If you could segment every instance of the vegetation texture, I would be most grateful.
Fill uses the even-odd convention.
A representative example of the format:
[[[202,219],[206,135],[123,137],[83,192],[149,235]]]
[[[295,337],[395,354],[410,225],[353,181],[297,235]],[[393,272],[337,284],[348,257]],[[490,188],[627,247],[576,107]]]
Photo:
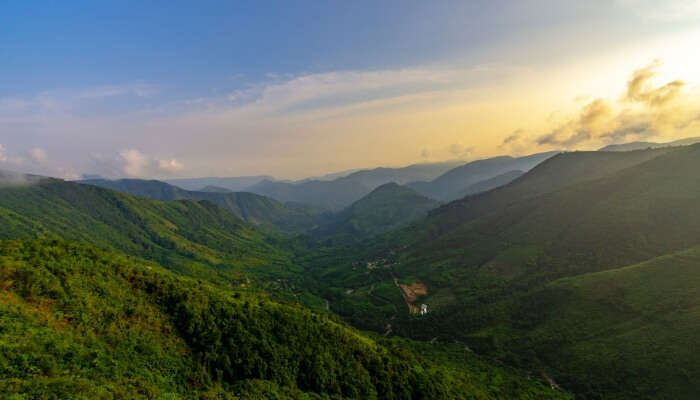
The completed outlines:
[[[567,398],[562,393],[469,357],[470,363],[442,365],[422,358],[405,341],[372,339],[327,315],[313,313],[298,306],[275,303],[260,296],[220,289],[201,282],[177,276],[159,266],[84,245],[54,240],[0,241],[0,396],[12,399],[136,399],[140,398],[261,399],[488,399],[521,398],[526,399]]]

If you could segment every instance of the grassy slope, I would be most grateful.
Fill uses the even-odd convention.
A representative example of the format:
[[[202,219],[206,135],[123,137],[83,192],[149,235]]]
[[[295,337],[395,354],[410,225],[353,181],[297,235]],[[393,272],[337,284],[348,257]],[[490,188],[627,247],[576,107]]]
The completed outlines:
[[[441,366],[417,356],[401,341],[376,341],[324,315],[315,314],[299,307],[278,304],[254,295],[224,291],[200,282],[177,276],[158,266],[79,244],[57,241],[0,241],[0,395],[12,399],[32,398],[121,399],[149,398],[252,399],[378,398],[385,399],[490,399],[521,398],[525,399],[562,398],[566,396],[506,370],[492,367],[468,356],[460,366]]]

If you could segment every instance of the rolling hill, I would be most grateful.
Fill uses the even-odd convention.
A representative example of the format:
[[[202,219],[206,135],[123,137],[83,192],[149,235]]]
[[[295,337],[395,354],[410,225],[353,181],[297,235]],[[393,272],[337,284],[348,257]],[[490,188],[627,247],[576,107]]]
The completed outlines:
[[[58,238],[82,242],[106,249],[111,249],[152,260],[180,273],[213,281],[227,282],[244,280],[249,276],[277,274],[282,275],[291,268],[291,253],[281,249],[282,240],[258,229],[232,214],[207,201],[196,202],[188,200],[160,201],[140,198],[95,186],[44,178],[25,184],[0,187],[0,238],[10,239],[23,238]]]
[[[247,188],[256,184],[264,180],[273,180],[274,178],[270,176],[246,176],[244,177],[213,177],[191,178],[169,179],[165,181],[165,182],[179,187],[186,190],[198,191],[201,190],[207,186],[217,186],[233,192],[242,191],[246,191]]]
[[[413,182],[407,185],[425,196],[442,201],[449,201],[457,199],[470,191],[470,187],[483,181],[487,181],[496,177],[516,170],[527,171],[534,167],[541,162],[557,154],[559,152],[546,152],[523,157],[515,158],[508,156],[503,156],[474,161],[448,171],[442,175],[431,181]]]
[[[433,362],[415,353],[405,341],[370,338],[325,314],[313,313],[297,306],[276,303],[258,295],[222,289],[176,275],[156,265],[81,244],[52,240],[0,241],[0,394],[3,398],[178,399],[470,399],[562,399],[570,397],[504,368],[490,366],[461,349],[460,365]]]
[[[327,283],[336,311],[353,321],[369,321],[376,329],[390,321],[393,333],[424,340],[460,340],[476,351],[528,369],[538,369],[583,398],[669,398],[694,399],[700,386],[694,355],[684,354],[678,343],[695,343],[689,338],[699,336],[694,300],[697,296],[694,267],[700,238],[700,145],[691,146],[628,152],[578,152],[561,154],[546,161],[508,185],[442,206],[410,227],[389,233],[371,249],[347,248],[347,258],[328,271],[315,270],[319,279]],[[409,314],[405,303],[429,305],[429,315],[419,317]],[[402,298],[400,287],[421,289],[412,299]]]
[[[503,210],[508,205],[543,195],[577,183],[595,180],[642,163],[679,148],[662,148],[625,152],[579,152],[561,153],[548,159],[541,163],[524,175],[503,186],[449,203],[435,210],[432,216],[432,221],[440,221],[441,228],[446,230],[450,226],[458,226],[490,213]]]
[[[361,170],[333,180],[306,180],[298,182],[286,182],[267,180],[261,182],[249,188],[251,192],[270,197],[283,202],[294,202],[329,208],[338,211],[343,209],[365,196],[379,186],[392,182],[400,184],[423,179],[432,179],[461,163],[457,161],[451,162],[417,164],[401,168],[379,168],[368,170]]]
[[[204,187],[199,191],[206,192],[211,192],[226,193],[233,192],[230,190],[222,187],[211,185],[209,185]]]
[[[427,198],[406,187],[393,183],[389,183],[380,186],[370,193],[333,217],[333,221],[316,229],[311,233],[316,237],[322,238],[332,236],[349,236],[355,238],[366,238],[395,229],[426,216],[428,212],[438,206],[438,202]]]
[[[482,181],[477,182],[462,190],[455,193],[456,198],[461,198],[485,192],[505,185],[513,181],[523,175],[525,172],[518,170],[513,170]]]
[[[697,353],[687,350],[700,344],[700,248],[693,248],[662,256],[634,265],[557,280],[521,299],[512,316],[513,323],[502,330],[509,333],[498,337],[519,353],[535,352],[539,363],[547,365],[552,376],[564,387],[586,398],[658,398],[691,399],[700,397],[698,382],[700,363]]]
[[[229,192],[225,190],[190,191],[156,180],[124,179],[120,180],[89,180],[79,181],[79,183],[98,186],[130,194],[135,196],[160,200],[178,200],[209,201],[252,224],[276,229],[285,232],[300,232],[308,230],[323,220],[325,216],[321,212],[310,207],[302,207],[298,205],[286,205],[267,197],[247,192]]]
[[[601,151],[626,151],[641,150],[651,148],[673,147],[680,146],[691,145],[700,142],[700,137],[691,137],[669,142],[658,143],[656,142],[634,142],[609,145],[598,150]]]

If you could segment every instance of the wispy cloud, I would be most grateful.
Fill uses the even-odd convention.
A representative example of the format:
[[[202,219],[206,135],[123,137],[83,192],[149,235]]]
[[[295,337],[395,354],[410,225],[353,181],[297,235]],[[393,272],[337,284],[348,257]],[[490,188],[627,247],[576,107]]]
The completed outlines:
[[[495,151],[521,154],[545,146],[570,148],[664,134],[685,124],[684,129],[693,129],[698,112],[683,106],[689,88],[676,81],[657,83],[656,63],[633,72],[624,91],[617,99],[600,98],[577,104],[579,110],[571,117],[545,130],[536,130],[521,121],[501,104],[511,96],[523,96],[522,92],[507,92],[509,83],[525,73],[521,68],[493,65],[465,68],[432,67],[366,71],[339,71],[292,76],[271,76],[262,81],[219,94],[169,102],[151,102],[116,112],[91,109],[86,113],[82,108],[112,98],[139,105],[137,100],[157,98],[157,91],[148,84],[112,85],[74,90],[43,92],[33,96],[0,99],[0,130],[7,132],[2,143],[27,158],[23,168],[71,176],[77,173],[96,173],[104,176],[161,177],[180,175],[270,173],[282,171],[296,177],[329,169],[357,167],[359,162],[390,164],[480,156],[486,147],[481,143],[490,138]],[[522,128],[500,137],[486,138],[495,134],[492,124],[511,119]],[[34,157],[29,151],[39,147],[52,157]],[[477,134],[482,142],[470,142]]]
[[[661,64],[660,60],[656,60],[649,65],[634,72],[627,84],[627,91],[625,95],[625,100],[636,102],[641,102],[653,107],[659,107],[667,105],[676,99],[680,94],[686,83],[681,80],[675,80],[657,87],[653,87],[651,81],[657,74],[657,69]]]
[[[675,80],[665,83],[655,83],[661,62],[657,60],[650,64],[633,72],[627,82],[625,92],[618,101],[614,101],[598,98],[585,104],[577,116],[560,124],[547,133],[531,138],[518,134],[509,135],[503,142],[503,146],[518,142],[521,146],[531,140],[535,145],[562,148],[575,148],[579,146],[613,143],[632,140],[646,139],[667,134],[677,134],[688,128],[697,121],[695,117],[698,105],[692,103],[684,92],[686,85],[682,80]]]

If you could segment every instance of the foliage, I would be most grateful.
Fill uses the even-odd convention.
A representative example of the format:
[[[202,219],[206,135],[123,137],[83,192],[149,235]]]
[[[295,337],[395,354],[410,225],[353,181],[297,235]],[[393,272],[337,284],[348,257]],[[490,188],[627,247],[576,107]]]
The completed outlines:
[[[700,196],[700,146],[618,153],[575,152],[553,157],[509,185],[446,205],[414,225],[357,246],[338,246],[307,256],[304,262],[327,292],[337,295],[330,307],[354,323],[370,322],[369,328],[381,331],[391,321],[392,333],[423,340],[463,340],[472,350],[529,370],[543,370],[568,389],[587,398],[667,398],[695,398],[698,381],[693,358],[683,356],[680,346],[693,343],[695,306],[687,300],[696,297],[689,269],[678,270],[677,280],[689,279],[687,287],[668,286],[663,303],[675,311],[666,318],[654,314],[667,312],[657,307],[659,292],[649,296],[649,290],[661,277],[648,274],[592,300],[572,286],[551,283],[568,277],[579,284],[588,276],[614,276],[623,281],[627,275],[605,275],[624,267],[700,245],[700,214],[697,207]],[[370,289],[390,285],[395,278],[404,284],[425,283],[429,293],[419,301],[429,304],[431,312],[425,317],[410,316],[395,298],[380,302]],[[381,268],[364,268],[366,262],[376,262]],[[663,371],[654,367],[654,361],[663,366]],[[627,304],[633,298],[642,303]],[[637,314],[645,308],[651,313]],[[363,317],[353,310],[362,309]]]
[[[499,369],[491,370],[484,364],[475,373],[453,366],[441,366],[416,355],[404,341],[372,339],[327,315],[313,313],[298,306],[274,303],[257,294],[224,290],[193,279],[180,277],[156,265],[84,245],[54,240],[0,241],[0,393],[6,398],[74,398],[107,399],[121,398],[278,399],[339,399],[344,398],[421,399],[566,398],[563,394]]]
[[[224,189],[215,190],[190,191],[156,180],[127,179],[113,180],[95,179],[82,181],[80,183],[93,185],[110,189],[140,197],[158,200],[179,200],[208,201],[254,225],[290,233],[306,231],[326,219],[327,215],[319,210],[294,204],[284,204],[267,197],[247,192],[231,192]]]
[[[48,179],[32,185],[0,188],[0,238],[58,238],[83,242],[107,249],[111,249],[155,261],[168,268],[186,275],[222,283],[239,283],[262,275],[277,278],[288,275],[295,269],[290,263],[291,253],[284,249],[282,238],[260,230],[209,202],[195,202],[187,200],[169,201],[158,201],[138,198],[93,186]]]

